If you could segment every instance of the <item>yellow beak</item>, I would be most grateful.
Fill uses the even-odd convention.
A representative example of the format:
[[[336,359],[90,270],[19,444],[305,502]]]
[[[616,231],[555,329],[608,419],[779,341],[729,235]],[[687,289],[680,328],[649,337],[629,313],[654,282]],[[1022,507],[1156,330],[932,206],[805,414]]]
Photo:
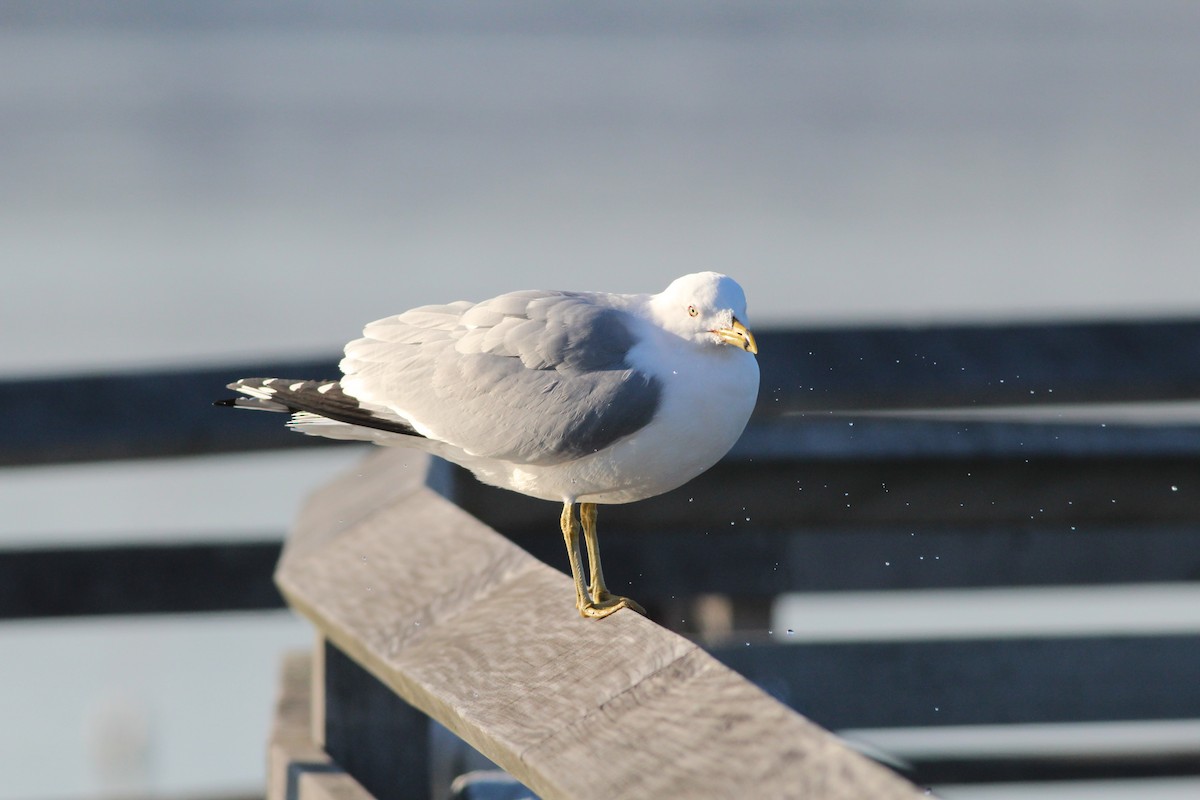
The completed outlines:
[[[734,318],[731,325],[725,328],[714,329],[711,332],[718,336],[724,343],[732,345],[756,355],[759,351],[753,335],[741,322]]]

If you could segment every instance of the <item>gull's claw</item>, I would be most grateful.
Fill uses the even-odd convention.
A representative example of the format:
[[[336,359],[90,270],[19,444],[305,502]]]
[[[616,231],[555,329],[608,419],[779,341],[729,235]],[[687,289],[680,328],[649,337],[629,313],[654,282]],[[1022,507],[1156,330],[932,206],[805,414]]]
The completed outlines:
[[[603,618],[623,608],[628,608],[646,617],[645,609],[630,598],[611,594],[606,592],[599,600],[589,600],[579,606],[579,613],[586,618]]]

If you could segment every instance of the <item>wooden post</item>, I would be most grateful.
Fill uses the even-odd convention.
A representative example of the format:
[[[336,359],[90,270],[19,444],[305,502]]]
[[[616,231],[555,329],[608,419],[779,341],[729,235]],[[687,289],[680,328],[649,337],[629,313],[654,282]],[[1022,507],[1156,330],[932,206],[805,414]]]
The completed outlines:
[[[287,655],[281,671],[280,691],[268,753],[267,800],[373,800],[366,790],[336,764],[312,738],[310,725],[313,712],[312,702],[314,696],[311,690],[313,661],[309,654],[301,652]]]
[[[568,577],[533,558],[428,487],[431,460],[410,452],[384,450],[315,494],[304,509],[282,557],[275,580],[287,599],[339,653],[324,668],[345,655],[409,704],[440,722],[545,799],[640,799],[649,797],[864,798],[883,800],[924,796],[917,788],[842,745],[836,738],[777,702],[687,640],[627,610],[600,621],[579,618]],[[546,505],[546,536],[558,536],[556,508]],[[332,697],[327,695],[326,719],[337,718]]]

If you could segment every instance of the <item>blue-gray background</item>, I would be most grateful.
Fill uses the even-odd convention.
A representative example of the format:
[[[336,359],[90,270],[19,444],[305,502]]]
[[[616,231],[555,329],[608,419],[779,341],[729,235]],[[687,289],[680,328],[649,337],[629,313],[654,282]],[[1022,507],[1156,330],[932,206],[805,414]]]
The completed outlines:
[[[746,286],[753,323],[1196,314],[1200,309],[1200,6],[1190,2],[1051,2],[1001,3],[428,3],[7,3],[0,6],[0,374],[9,377],[332,353],[366,321],[415,305],[531,287],[655,291],[684,271],[729,271]],[[276,650],[308,635],[280,614],[250,618],[0,625],[0,798],[93,796],[107,791],[187,793],[243,790],[258,781]],[[353,456],[315,455],[7,471],[0,475],[0,546],[162,535],[223,536],[283,529],[303,491]]]

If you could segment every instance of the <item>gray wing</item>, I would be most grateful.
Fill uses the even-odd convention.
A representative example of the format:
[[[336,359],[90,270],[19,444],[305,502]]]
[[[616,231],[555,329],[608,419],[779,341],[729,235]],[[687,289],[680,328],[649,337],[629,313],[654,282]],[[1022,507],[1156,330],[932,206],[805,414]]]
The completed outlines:
[[[511,293],[474,305],[465,302],[420,308],[367,325],[363,338],[347,344],[341,385],[365,406],[383,408],[411,422],[422,434],[454,445],[472,454],[526,464],[555,464],[599,451],[648,424],[658,406],[662,387],[655,377],[630,367],[626,356],[636,341],[627,312],[601,304],[596,295],[532,291]]]

